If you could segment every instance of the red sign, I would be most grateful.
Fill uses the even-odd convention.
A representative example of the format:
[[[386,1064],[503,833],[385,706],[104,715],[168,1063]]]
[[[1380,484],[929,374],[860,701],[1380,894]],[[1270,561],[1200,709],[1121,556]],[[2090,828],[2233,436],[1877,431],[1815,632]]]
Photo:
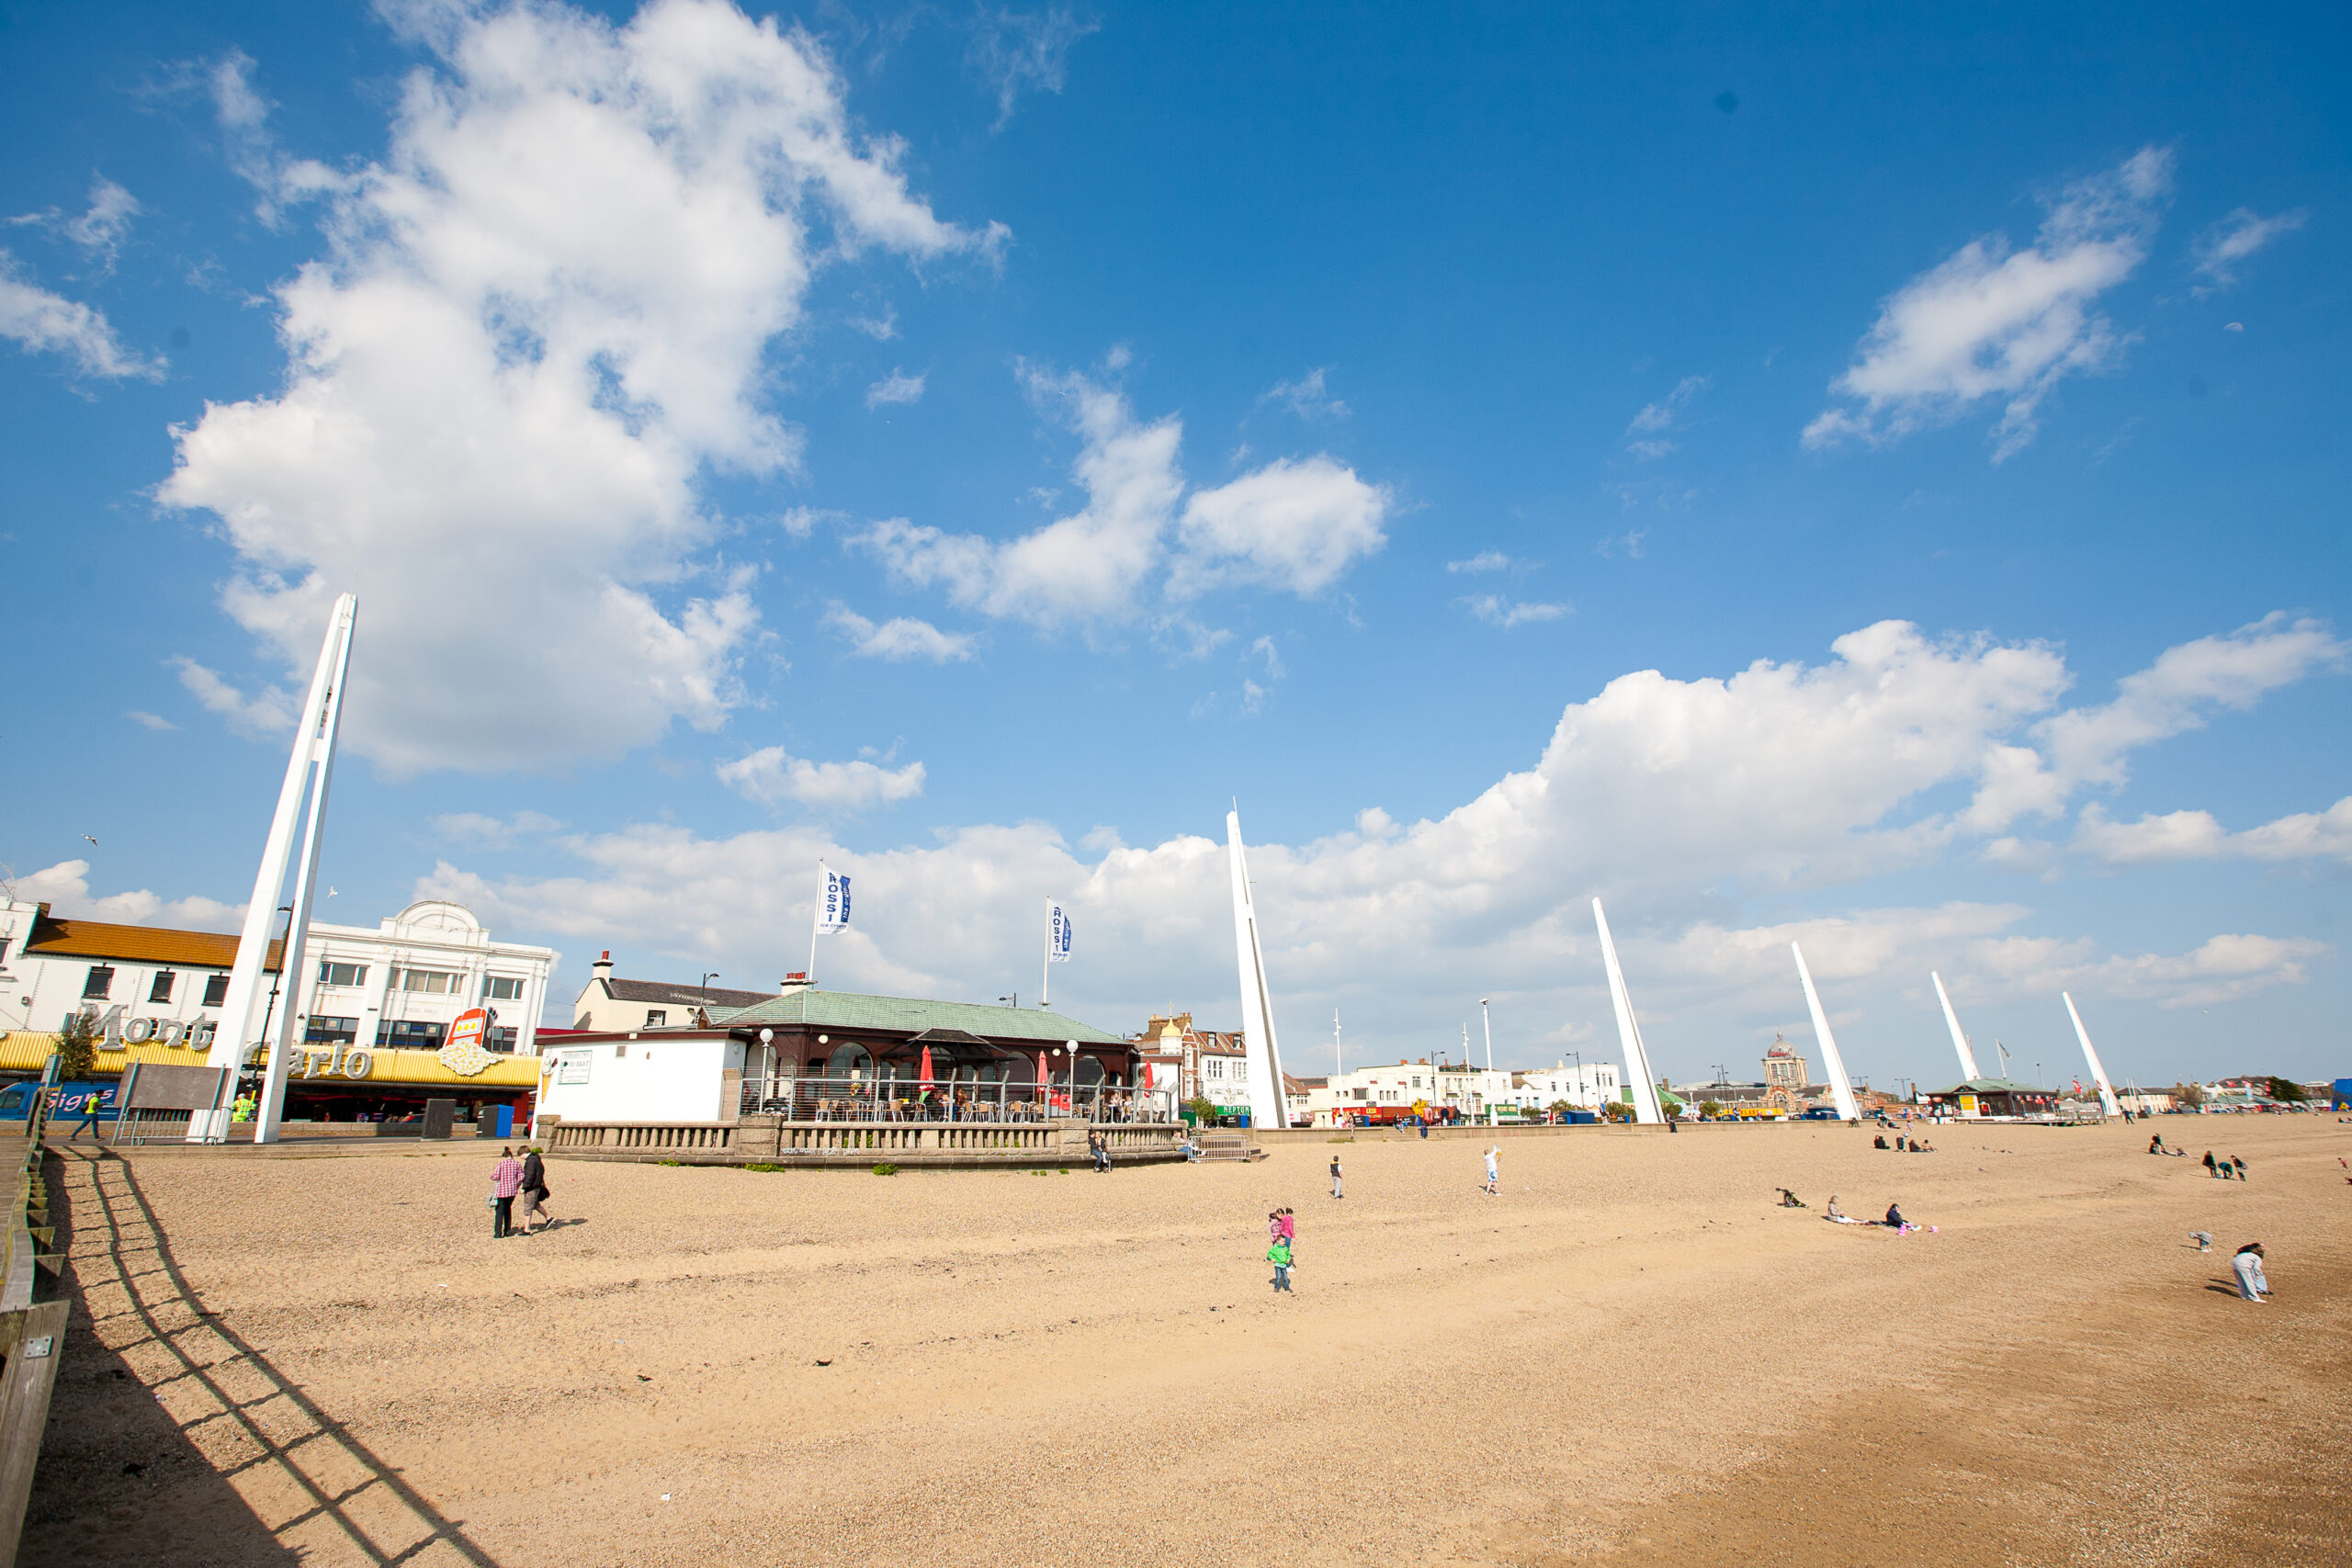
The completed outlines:
[[[486,1034],[490,1017],[486,1010],[477,1008],[462,1013],[451,1023],[444,1048],[470,1044],[486,1049]]]

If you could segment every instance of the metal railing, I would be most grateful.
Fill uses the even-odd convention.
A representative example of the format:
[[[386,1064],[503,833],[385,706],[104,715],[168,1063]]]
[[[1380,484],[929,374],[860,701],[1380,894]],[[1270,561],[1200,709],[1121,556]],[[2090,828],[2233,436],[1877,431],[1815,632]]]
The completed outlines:
[[[1086,1085],[989,1082],[967,1079],[937,1080],[806,1077],[744,1081],[739,1113],[777,1115],[787,1121],[906,1123],[1040,1123],[1071,1117],[1104,1125],[1170,1123],[1177,1119],[1174,1092],[1106,1084]]]

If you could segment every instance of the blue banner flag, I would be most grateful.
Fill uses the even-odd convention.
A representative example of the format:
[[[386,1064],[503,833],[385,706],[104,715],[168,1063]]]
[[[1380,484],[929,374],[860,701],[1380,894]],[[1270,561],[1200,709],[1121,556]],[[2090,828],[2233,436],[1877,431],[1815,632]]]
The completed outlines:
[[[830,934],[848,928],[851,917],[851,878],[828,869],[825,873],[825,885],[820,908],[817,928],[820,932]]]
[[[1047,942],[1047,956],[1049,962],[1064,962],[1069,959],[1072,931],[1071,922],[1064,908],[1057,902],[1049,906],[1049,919]]]

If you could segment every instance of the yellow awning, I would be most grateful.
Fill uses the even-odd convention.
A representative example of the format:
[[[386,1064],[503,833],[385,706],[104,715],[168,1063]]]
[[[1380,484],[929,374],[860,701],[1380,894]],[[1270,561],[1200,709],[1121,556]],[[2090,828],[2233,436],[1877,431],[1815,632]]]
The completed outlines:
[[[389,1048],[362,1048],[369,1062],[369,1071],[360,1078],[322,1072],[315,1080],[296,1076],[292,1081],[328,1084],[360,1083],[531,1089],[539,1085],[541,1059],[528,1056],[494,1056],[488,1066],[471,1077],[459,1076],[441,1064],[435,1052]],[[149,1043],[94,1052],[95,1072],[119,1077],[132,1061],[175,1065],[202,1065],[203,1054],[185,1048]],[[56,1032],[15,1031],[0,1033],[0,1071],[40,1072],[55,1051]],[[299,1076],[304,1062],[299,1045],[291,1066]]]

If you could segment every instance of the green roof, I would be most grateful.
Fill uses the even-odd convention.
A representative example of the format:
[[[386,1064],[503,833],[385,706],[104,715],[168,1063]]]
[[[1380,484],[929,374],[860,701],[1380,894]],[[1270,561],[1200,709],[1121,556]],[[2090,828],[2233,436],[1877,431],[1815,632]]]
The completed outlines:
[[[1049,1045],[1072,1041],[1089,1044],[1125,1044],[1121,1037],[1046,1010],[830,992],[809,988],[771,998],[747,1008],[705,1010],[713,1027],[797,1025],[849,1031],[878,1030],[915,1033],[936,1028],[958,1030],[992,1040],[1032,1041]]]

